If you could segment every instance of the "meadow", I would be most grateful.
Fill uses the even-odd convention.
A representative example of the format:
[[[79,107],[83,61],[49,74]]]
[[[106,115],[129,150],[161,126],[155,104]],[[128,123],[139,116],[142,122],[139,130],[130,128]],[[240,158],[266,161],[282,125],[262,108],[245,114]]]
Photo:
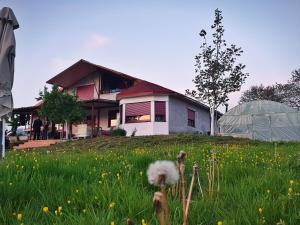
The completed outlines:
[[[300,143],[268,143],[228,137],[212,137],[193,135],[171,135],[169,136],[141,137],[123,137],[101,138],[96,139],[92,142],[88,140],[82,140],[59,144],[46,148],[27,151],[9,151],[6,159],[0,161],[0,225],[49,225],[58,225],[62,224],[71,225],[125,225],[128,218],[132,219],[134,224],[153,225],[159,224],[152,204],[153,193],[158,189],[148,184],[146,172],[149,164],[157,160],[174,160],[181,149],[187,152],[186,165],[186,171],[187,189],[191,178],[193,165],[196,161],[199,166],[199,175],[204,191],[204,198],[200,195],[199,186],[195,186],[189,211],[188,224],[193,225],[251,225],[261,224],[276,225],[300,225]],[[220,169],[220,191],[209,197],[207,193],[208,178],[206,174],[208,166],[208,161],[211,156],[211,150],[214,150]],[[181,206],[179,197],[172,198],[168,195],[171,220],[172,225],[182,224],[182,217]]]

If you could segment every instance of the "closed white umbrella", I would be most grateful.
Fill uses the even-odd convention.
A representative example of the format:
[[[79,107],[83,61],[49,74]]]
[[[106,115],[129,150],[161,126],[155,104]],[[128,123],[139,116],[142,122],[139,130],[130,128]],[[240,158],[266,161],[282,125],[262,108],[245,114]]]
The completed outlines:
[[[14,63],[16,44],[14,33],[14,30],[19,27],[17,20],[12,10],[12,9],[5,7],[0,10],[0,116],[1,120],[0,129],[0,140],[1,144],[2,156],[3,158],[5,154],[4,125],[5,117],[12,112],[13,106],[13,102],[11,90],[13,85],[14,77]]]

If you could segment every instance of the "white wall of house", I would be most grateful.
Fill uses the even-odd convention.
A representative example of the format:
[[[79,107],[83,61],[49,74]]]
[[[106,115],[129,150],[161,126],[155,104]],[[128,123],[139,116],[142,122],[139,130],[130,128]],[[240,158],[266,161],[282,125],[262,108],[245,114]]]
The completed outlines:
[[[169,132],[172,133],[187,133],[185,132],[194,133],[206,133],[211,130],[210,129],[210,119],[209,110],[204,109],[200,106],[194,105],[196,104],[191,104],[186,101],[170,96],[169,99]],[[187,109],[191,109],[191,110],[195,111],[195,127],[189,126],[188,127],[188,122]]]
[[[104,99],[109,100],[116,101],[116,97],[119,92],[114,92],[116,93],[110,93],[100,94],[100,99]]]
[[[120,100],[120,104],[123,108],[122,113],[122,120],[123,124],[120,124],[120,128],[122,128],[127,131],[127,136],[129,136],[136,130],[135,136],[154,135],[164,135],[169,134],[169,103],[168,105],[169,97],[167,96],[147,96],[145,97],[137,97],[127,98]],[[149,122],[127,123],[126,124],[125,115],[125,104],[130,103],[146,102],[148,101],[152,102],[151,103],[151,121]],[[156,101],[166,101],[166,122],[155,122],[154,102]]]

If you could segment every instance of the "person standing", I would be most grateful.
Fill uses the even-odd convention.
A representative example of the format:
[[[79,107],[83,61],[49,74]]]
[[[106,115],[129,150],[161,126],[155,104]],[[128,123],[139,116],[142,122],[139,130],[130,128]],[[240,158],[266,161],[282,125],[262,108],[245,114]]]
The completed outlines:
[[[33,125],[34,139],[35,140],[39,140],[40,138],[41,128],[43,124],[39,117],[36,117],[38,118],[34,121]]]
[[[48,139],[48,135],[50,122],[48,121],[46,121],[43,127],[43,139],[46,140]]]

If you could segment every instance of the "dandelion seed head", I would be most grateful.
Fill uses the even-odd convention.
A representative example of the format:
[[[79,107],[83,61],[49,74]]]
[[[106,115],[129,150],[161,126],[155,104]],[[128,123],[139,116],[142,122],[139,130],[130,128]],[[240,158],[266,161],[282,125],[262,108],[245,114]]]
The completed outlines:
[[[149,183],[154,185],[156,186],[160,186],[160,177],[163,176],[165,177],[165,184],[170,184],[170,185],[174,184],[178,181],[179,177],[178,171],[176,168],[175,164],[171,161],[157,161],[155,162],[150,164],[147,171],[148,181]]]

